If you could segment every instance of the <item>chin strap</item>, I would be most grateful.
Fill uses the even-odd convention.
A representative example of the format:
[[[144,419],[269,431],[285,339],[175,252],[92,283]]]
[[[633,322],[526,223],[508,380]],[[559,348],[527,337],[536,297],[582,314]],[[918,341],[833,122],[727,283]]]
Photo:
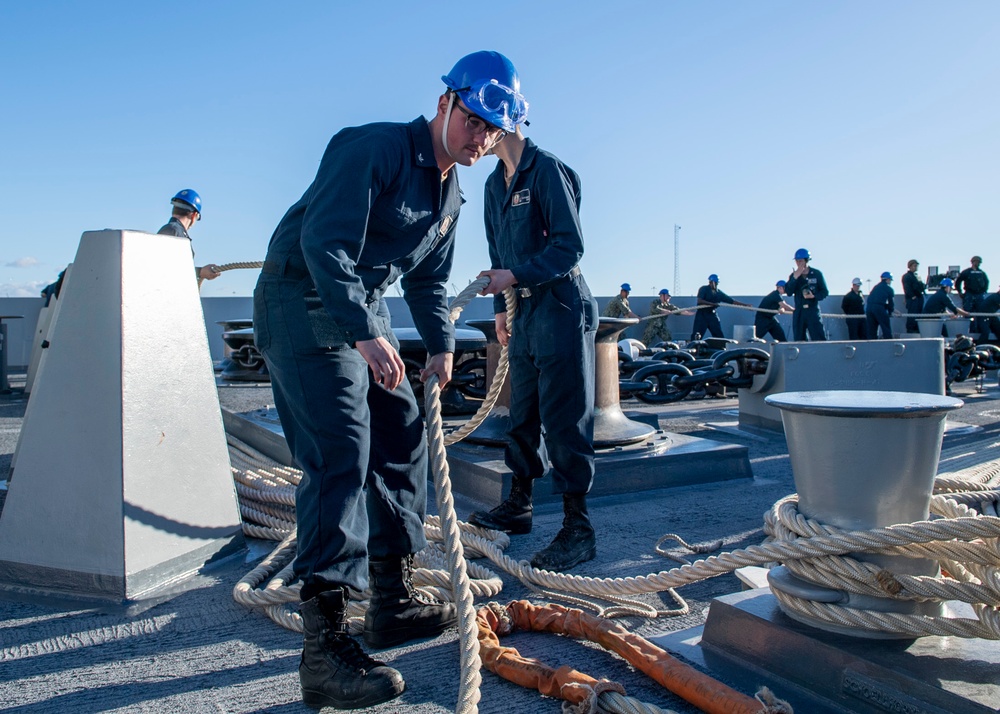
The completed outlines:
[[[448,128],[450,124],[450,119],[454,104],[455,98],[455,92],[449,92],[449,101],[445,116],[444,122],[442,126],[441,136],[443,147],[448,156],[457,162],[458,159],[451,152],[448,141]]]

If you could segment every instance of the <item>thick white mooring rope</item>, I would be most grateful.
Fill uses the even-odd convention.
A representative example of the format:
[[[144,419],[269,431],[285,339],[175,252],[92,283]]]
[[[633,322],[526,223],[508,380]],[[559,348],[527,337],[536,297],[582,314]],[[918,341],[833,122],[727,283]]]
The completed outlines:
[[[771,537],[764,544],[714,556],[652,575],[626,578],[591,578],[534,569],[525,561],[516,562],[502,552],[509,544],[508,536],[460,522],[455,516],[444,446],[470,433],[485,418],[502,385],[501,368],[472,426],[442,437],[439,391],[435,377],[425,387],[429,441],[440,517],[428,517],[424,528],[431,546],[416,557],[415,583],[435,597],[458,602],[463,672],[457,713],[478,712],[479,663],[473,597],[493,597],[503,586],[495,572],[466,561],[463,554],[480,555],[539,592],[600,609],[582,595],[616,603],[600,612],[604,616],[639,614],[646,617],[687,613],[686,604],[672,589],[748,566],[781,563],[806,579],[835,589],[904,600],[958,600],[971,604],[978,619],[918,616],[868,611],[798,600],[774,591],[783,606],[823,622],[907,636],[950,635],[1000,640],[1000,516],[978,514],[970,505],[989,512],[1000,495],[1000,442],[986,454],[942,454],[942,471],[930,509],[937,519],[849,533],[802,517],[794,494],[778,501],[765,516],[765,531]],[[243,516],[247,535],[283,542],[233,589],[234,599],[247,607],[261,608],[280,625],[301,632],[301,619],[292,604],[298,604],[298,585],[288,585],[294,551],[294,489],[302,475],[231,439],[231,452]],[[935,559],[946,573],[938,579],[889,573],[870,563],[847,557],[856,551]],[[667,591],[681,606],[676,610],[657,610],[631,601],[628,596]],[[453,321],[460,310],[486,283],[472,283],[453,303]],[[349,611],[351,632],[361,633],[364,604],[353,601]],[[514,310],[513,297],[508,294],[508,326]],[[501,354],[502,371],[506,373],[506,349]]]

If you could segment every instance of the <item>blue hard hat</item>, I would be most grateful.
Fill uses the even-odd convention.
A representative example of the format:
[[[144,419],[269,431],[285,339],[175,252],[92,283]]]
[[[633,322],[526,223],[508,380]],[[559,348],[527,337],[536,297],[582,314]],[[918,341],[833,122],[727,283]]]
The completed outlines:
[[[786,285],[786,281],[784,280],[780,280],[775,283],[776,287],[785,287]]]
[[[629,292],[631,292],[632,289],[629,283],[624,283],[620,285],[620,289]]]
[[[441,77],[448,88],[455,92],[468,109],[490,123],[508,132],[513,132],[517,126],[525,121],[528,109],[528,103],[520,92],[519,76],[512,62],[502,54],[492,51],[478,51],[461,58],[447,75]]]
[[[893,276],[891,272],[887,271],[885,271],[880,276],[882,280],[887,280],[885,279],[892,280]]]
[[[719,278],[717,274],[710,274],[708,277],[708,282],[713,282],[717,284],[719,283]]]
[[[668,289],[664,288],[659,291],[659,295],[663,295],[670,296],[670,293]]]
[[[200,221],[202,209],[202,201],[198,193],[192,189],[183,189],[176,194],[171,200],[172,205],[189,210],[197,211]]]
[[[800,248],[795,252],[794,257],[795,260],[801,259],[810,260],[811,258],[810,252],[804,248]]]
[[[953,287],[953,283],[952,279],[948,278],[943,278],[940,283],[941,288],[942,287]]]

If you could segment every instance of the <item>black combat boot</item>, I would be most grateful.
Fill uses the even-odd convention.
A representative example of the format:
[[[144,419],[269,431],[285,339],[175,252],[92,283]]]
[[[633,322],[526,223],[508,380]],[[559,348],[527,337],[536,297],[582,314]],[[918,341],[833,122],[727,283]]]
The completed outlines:
[[[312,708],[358,709],[375,705],[397,698],[406,689],[403,677],[397,670],[369,657],[355,639],[348,635],[345,621],[348,598],[345,589],[339,588],[323,592],[300,605],[304,628],[304,642],[299,671],[303,703]]]
[[[596,535],[588,515],[585,494],[563,494],[564,518],[562,527],[551,544],[534,555],[530,562],[533,567],[554,571],[564,571],[596,557]]]
[[[458,622],[455,604],[436,601],[420,593],[412,584],[412,555],[383,559],[371,559],[369,566],[371,593],[370,603],[365,616],[363,638],[368,645],[375,648],[386,648],[411,640],[436,636]]]
[[[532,499],[533,479],[516,477],[512,479],[510,492],[506,500],[488,512],[473,512],[469,518],[469,523],[481,527],[505,532],[511,534],[525,534],[530,533],[532,526]]]

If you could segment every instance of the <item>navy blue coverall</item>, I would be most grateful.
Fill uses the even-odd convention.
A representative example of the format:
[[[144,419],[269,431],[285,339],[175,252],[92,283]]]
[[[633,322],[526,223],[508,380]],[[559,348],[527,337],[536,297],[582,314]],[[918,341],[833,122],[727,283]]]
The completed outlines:
[[[954,283],[954,290],[962,298],[962,307],[967,312],[982,312],[980,304],[984,298],[989,288],[989,279],[986,273],[978,268],[970,267],[960,272]],[[988,331],[985,322],[985,318],[975,317],[972,322],[971,331],[982,333]]]
[[[171,216],[168,222],[161,227],[156,234],[165,235],[170,235],[185,238],[191,242],[192,240],[184,226],[175,216]],[[194,268],[196,277],[200,277],[200,267],[197,266]],[[194,258],[195,254],[192,241],[191,248],[192,258]]]
[[[417,552],[426,545],[422,526],[426,509],[428,464],[423,426],[412,390],[406,379],[393,392],[376,383],[355,342],[383,337],[398,349],[383,294],[398,278],[416,327],[430,355],[454,351],[454,329],[449,320],[446,286],[453,260],[455,224],[463,201],[454,169],[442,182],[427,123],[421,116],[409,124],[381,123],[344,129],[331,139],[312,184],[281,220],[270,241],[264,266],[254,293],[255,340],[269,368],[276,406],[291,453],[304,473],[296,494],[298,549],[293,572],[303,581],[302,601],[341,584],[362,592],[368,584],[368,557],[389,558]]]
[[[856,315],[862,317],[850,317],[845,320],[848,332],[848,339],[853,341],[869,339],[866,327],[865,306],[865,301],[863,296],[860,291],[855,291],[852,289],[842,297],[841,307],[842,311],[845,315]]]
[[[927,299],[926,298],[923,311],[925,315],[939,317],[947,311],[957,315],[957,308],[945,288],[940,288]],[[941,332],[942,336],[947,336],[947,329],[942,325]]]
[[[789,276],[785,286],[786,294],[793,296],[795,309],[793,316],[793,340],[798,341],[805,341],[808,334],[808,339],[818,341],[826,339],[820,312],[820,304],[829,294],[824,278],[821,272],[814,268],[810,267],[799,277],[795,278],[794,273]],[[802,294],[806,290],[810,290],[814,294],[812,298],[807,298]]]
[[[786,334],[777,319],[777,313],[756,312],[754,322],[755,337],[762,338],[769,333],[778,343],[787,341]],[[776,289],[764,297],[759,305],[759,309],[770,310],[776,310],[783,301],[781,293]]]
[[[588,494],[595,470],[593,448],[595,351],[598,305],[577,265],[584,251],[579,213],[581,190],[579,175],[552,154],[540,149],[528,138],[509,188],[505,183],[503,162],[499,162],[485,184],[485,224],[492,269],[509,269],[517,279],[518,305],[512,328],[508,352],[511,393],[509,442],[504,461],[516,477],[536,479],[546,474],[546,456],[552,465],[553,493]],[[494,296],[494,314],[506,313],[504,295]]]
[[[691,338],[692,341],[698,339],[697,334],[704,338],[709,331],[715,338],[724,338],[721,323],[716,313],[718,304],[723,303],[734,304],[734,300],[722,291],[713,288],[710,284],[700,287],[697,296],[698,300],[703,300],[716,306],[698,309],[695,315]]]
[[[986,296],[982,301],[979,308],[980,312],[996,313],[1000,308],[1000,292],[994,292]],[[988,327],[996,339],[1000,340],[1000,317],[993,315],[986,319]],[[984,341],[989,339],[989,333],[984,330],[981,334],[980,339]]]
[[[867,332],[870,339],[879,339],[879,330],[881,330],[881,339],[892,339],[890,316],[894,309],[894,291],[891,285],[883,279],[871,291],[866,301],[865,311],[867,322]]]
[[[905,299],[905,310],[908,315],[918,315],[923,313],[924,295],[926,291],[926,284],[917,277],[915,271],[909,270],[902,276],[902,282]],[[919,331],[915,317],[907,317],[905,325],[907,333],[914,333]]]

